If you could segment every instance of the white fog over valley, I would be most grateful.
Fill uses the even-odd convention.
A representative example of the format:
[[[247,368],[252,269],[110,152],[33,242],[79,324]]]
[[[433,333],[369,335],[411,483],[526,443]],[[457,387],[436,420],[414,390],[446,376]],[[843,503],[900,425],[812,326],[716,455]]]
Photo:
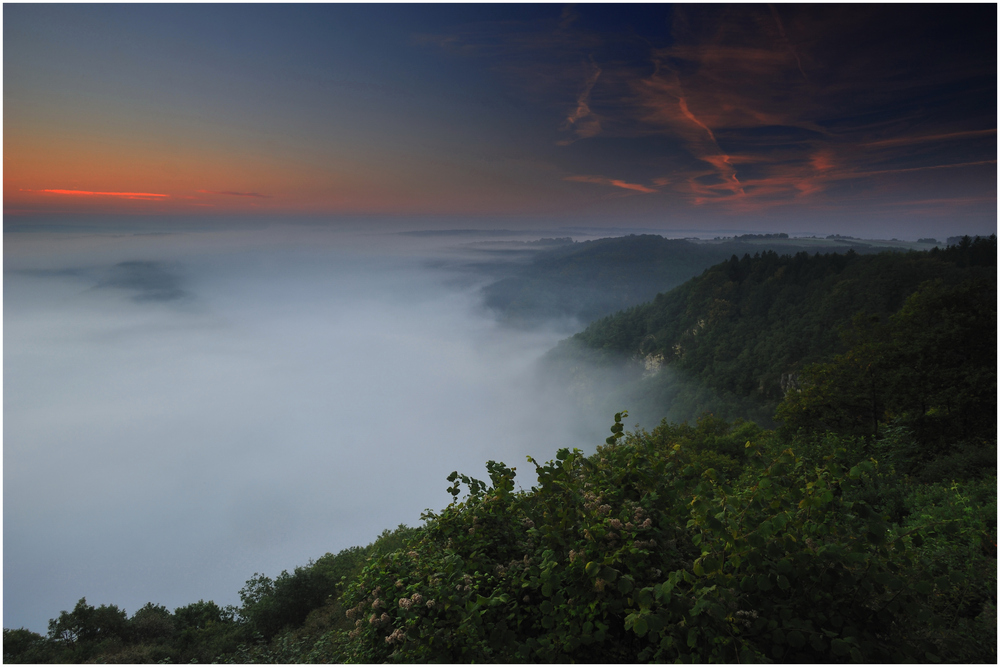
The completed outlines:
[[[91,605],[115,604],[131,613],[149,601],[172,608],[202,599],[238,605],[238,591],[256,571],[273,577],[327,553],[371,542],[383,529],[419,524],[422,511],[447,505],[447,476],[453,469],[485,480],[490,458],[516,466],[523,488],[535,481],[525,455],[548,461],[560,446],[591,450],[603,440],[613,415],[583,415],[556,392],[540,390],[535,362],[576,326],[566,322],[527,331],[502,326],[481,305],[479,290],[489,275],[463,268],[478,259],[465,238],[341,232],[315,227],[269,227],[171,234],[62,232],[4,234],[4,626],[44,632],[49,620],[84,596]]]

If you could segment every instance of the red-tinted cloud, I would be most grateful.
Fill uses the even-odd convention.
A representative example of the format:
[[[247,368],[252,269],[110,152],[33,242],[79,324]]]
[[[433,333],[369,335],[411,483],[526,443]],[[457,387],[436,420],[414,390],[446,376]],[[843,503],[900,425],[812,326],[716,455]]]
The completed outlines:
[[[23,189],[20,191],[61,195],[87,197],[108,197],[130,199],[140,199],[157,200],[170,197],[170,195],[165,194],[130,192],[105,192],[74,190],[58,189],[27,190]]]
[[[581,175],[564,177],[563,180],[577,182],[590,183],[615,187],[642,193],[653,193],[658,190],[638,184],[630,183],[616,179],[611,179],[599,176]]]
[[[601,132],[601,124],[599,118],[592,113],[589,104],[590,95],[601,73],[601,68],[592,63],[593,68],[584,85],[582,91],[578,97],[576,106],[567,117],[563,129],[573,131],[577,139],[590,138],[596,136]],[[573,140],[563,140],[557,143],[561,145],[568,145]]]
[[[699,7],[677,5],[672,9],[670,46],[652,47],[641,38],[587,32],[582,21],[564,20],[556,27],[522,25],[503,39],[484,30],[456,35],[447,48],[504,63],[497,66],[534,94],[562,99],[565,112],[559,130],[572,132],[573,138],[556,142],[563,147],[600,136],[602,148],[617,139],[653,138],[666,149],[660,161],[646,159],[649,187],[598,176],[576,176],[565,179],[645,192],[673,192],[695,205],[735,212],[758,211],[784,206],[833,208],[845,200],[862,201],[864,191],[883,196],[909,173],[989,165],[987,141],[997,132],[982,125],[991,120],[943,110],[926,112],[929,89],[961,90],[963,77],[984,75],[992,66],[975,60],[958,67],[916,47],[905,25],[890,21],[901,11],[888,7],[721,6]],[[649,60],[617,56],[645,51]],[[609,161],[599,174],[621,166]],[[629,174],[644,167],[629,164]]]
[[[961,139],[985,137],[985,136],[996,135],[996,128],[991,129],[957,132],[953,132],[944,134],[926,135],[906,136],[865,143],[861,146],[868,147],[881,147],[900,146],[934,142],[942,142]]]
[[[268,199],[273,197],[270,195],[266,195],[253,192],[220,191],[198,190],[196,192],[207,194],[221,195],[241,197],[260,198]]]

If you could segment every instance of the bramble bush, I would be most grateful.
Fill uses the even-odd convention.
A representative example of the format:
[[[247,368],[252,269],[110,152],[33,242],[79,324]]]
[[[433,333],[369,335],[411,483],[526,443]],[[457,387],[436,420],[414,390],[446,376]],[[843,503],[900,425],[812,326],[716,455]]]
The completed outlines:
[[[846,448],[832,450],[820,460],[799,457],[791,448],[774,453],[775,439],[754,426],[705,420],[695,427],[669,425],[625,435],[619,413],[608,443],[589,458],[577,450],[560,449],[554,461],[535,463],[538,484],[527,491],[514,489],[515,470],[497,462],[488,462],[489,483],[454,473],[449,478],[454,501],[440,513],[427,513],[425,525],[405,547],[370,561],[340,601],[355,627],[327,639],[340,659],[352,662],[614,662],[647,661],[739,662],[754,661],[833,662],[934,661],[954,654],[955,630],[948,617],[954,605],[927,593],[952,590],[930,564],[942,558],[926,551],[937,535],[962,528],[958,517],[936,516],[896,528],[853,492],[879,474],[876,461],[855,461]],[[707,464],[725,456],[744,469],[738,480]],[[735,451],[730,440],[748,433],[755,435]]]

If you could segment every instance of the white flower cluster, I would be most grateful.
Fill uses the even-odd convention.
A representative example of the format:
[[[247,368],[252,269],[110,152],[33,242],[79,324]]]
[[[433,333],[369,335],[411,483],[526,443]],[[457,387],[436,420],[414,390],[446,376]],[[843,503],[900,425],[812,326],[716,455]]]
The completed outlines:
[[[595,494],[592,492],[588,491],[584,493],[584,508],[588,510],[593,510],[602,503],[603,499],[602,497]]]

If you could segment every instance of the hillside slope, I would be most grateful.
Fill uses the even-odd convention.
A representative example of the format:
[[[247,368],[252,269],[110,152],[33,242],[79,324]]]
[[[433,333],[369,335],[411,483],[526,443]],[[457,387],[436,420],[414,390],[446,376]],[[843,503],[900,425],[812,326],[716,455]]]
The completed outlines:
[[[783,239],[732,240],[701,243],[678,239],[668,239],[655,235],[632,235],[574,243],[541,252],[513,274],[483,288],[484,304],[509,324],[531,326],[553,318],[574,318],[584,323],[651,300],[659,293],[669,290],[700,274],[709,267],[736,255],[773,250],[792,254],[815,247],[815,243],[822,243],[825,252],[847,252],[851,247],[862,253],[878,251],[873,247],[854,241],[826,241]]]
[[[868,255],[853,253],[782,256],[770,251],[727,260],[670,292],[658,294],[651,302],[605,317],[563,343],[549,355],[550,364],[582,392],[611,367],[631,367],[633,373],[613,398],[639,410],[650,424],[665,416],[672,421],[692,420],[706,410],[730,418],[750,418],[767,424],[788,389],[796,387],[799,373],[807,365],[847,350],[843,335],[859,313],[884,320],[924,283],[937,280],[952,286],[971,279],[981,279],[995,291],[996,241],[994,236],[944,250]]]

